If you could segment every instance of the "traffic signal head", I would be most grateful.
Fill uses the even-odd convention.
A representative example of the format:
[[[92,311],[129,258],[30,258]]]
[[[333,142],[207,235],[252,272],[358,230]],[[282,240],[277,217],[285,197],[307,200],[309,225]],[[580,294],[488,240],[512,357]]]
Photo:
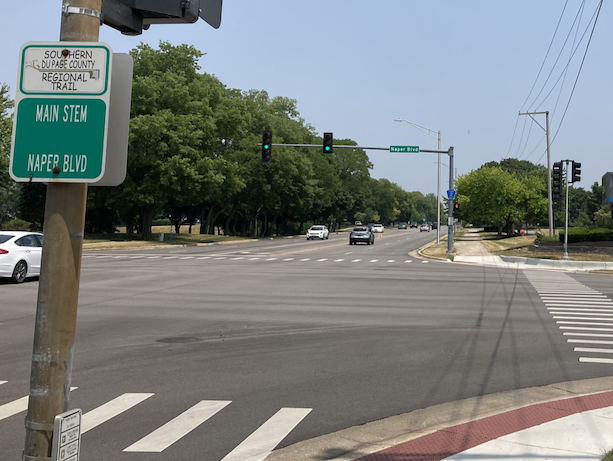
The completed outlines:
[[[572,183],[581,181],[581,163],[573,161],[572,164]]]
[[[333,149],[333,133],[329,132],[323,134],[323,152],[326,153],[332,153]]]
[[[459,217],[460,211],[460,205],[458,202],[454,202],[453,209],[453,217]]]
[[[262,163],[270,163],[272,159],[272,131],[263,131],[262,144]]]
[[[552,194],[555,198],[561,196],[562,178],[562,162],[556,162],[553,164],[552,175]]]

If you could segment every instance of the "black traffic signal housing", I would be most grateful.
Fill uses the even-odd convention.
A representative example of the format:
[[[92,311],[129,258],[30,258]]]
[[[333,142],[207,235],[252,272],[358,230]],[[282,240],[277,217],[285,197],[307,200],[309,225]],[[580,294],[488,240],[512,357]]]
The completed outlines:
[[[563,162],[554,162],[552,170],[552,208],[555,210],[561,210],[562,192],[562,172]]]
[[[460,205],[458,202],[454,202],[453,207],[453,217],[454,217],[458,218],[460,214]]]
[[[581,178],[581,163],[573,161],[572,162],[572,183],[576,182],[580,182]]]
[[[272,131],[268,130],[263,132],[262,143],[262,163],[270,163],[272,159]]]
[[[333,133],[331,132],[327,132],[323,134],[323,150],[324,154],[333,152]]]

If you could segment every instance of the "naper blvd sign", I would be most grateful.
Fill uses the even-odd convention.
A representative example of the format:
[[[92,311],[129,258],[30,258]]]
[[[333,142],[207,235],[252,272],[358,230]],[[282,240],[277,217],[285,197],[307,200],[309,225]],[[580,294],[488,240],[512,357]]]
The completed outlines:
[[[106,155],[110,92],[112,51],[107,44],[92,42],[31,42],[25,44],[20,50],[19,69],[10,164],[10,174],[14,181],[95,183],[104,175]]]

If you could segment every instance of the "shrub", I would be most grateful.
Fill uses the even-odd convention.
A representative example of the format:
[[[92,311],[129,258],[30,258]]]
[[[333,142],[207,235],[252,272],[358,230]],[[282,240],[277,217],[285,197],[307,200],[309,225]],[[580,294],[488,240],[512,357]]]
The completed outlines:
[[[10,221],[3,225],[3,230],[18,231],[29,231],[33,229],[31,223],[21,219],[14,219]]]
[[[569,229],[568,239],[568,243],[574,243],[590,241],[592,242],[603,241],[613,241],[613,230],[601,228],[594,229],[582,228]],[[565,237],[564,239],[565,232],[560,230],[559,239],[563,244]]]

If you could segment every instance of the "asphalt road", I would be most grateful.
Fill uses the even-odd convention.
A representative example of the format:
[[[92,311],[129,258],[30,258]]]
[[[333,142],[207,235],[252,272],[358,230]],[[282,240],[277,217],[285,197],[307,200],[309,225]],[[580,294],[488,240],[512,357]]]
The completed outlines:
[[[72,408],[82,408],[87,431],[83,436],[81,456],[89,461],[178,460],[242,461],[259,440],[277,437],[280,447],[331,432],[440,403],[502,391],[609,375],[611,365],[580,362],[523,272],[416,259],[408,253],[435,238],[435,233],[389,229],[371,245],[348,245],[348,235],[331,235],[328,241],[307,241],[303,238],[263,240],[227,245],[137,250],[84,252],[73,376]],[[0,281],[0,449],[4,460],[20,460],[24,437],[22,399],[27,396],[38,283],[35,279],[18,286]],[[570,274],[573,278],[613,299],[613,285],[609,276]]]

